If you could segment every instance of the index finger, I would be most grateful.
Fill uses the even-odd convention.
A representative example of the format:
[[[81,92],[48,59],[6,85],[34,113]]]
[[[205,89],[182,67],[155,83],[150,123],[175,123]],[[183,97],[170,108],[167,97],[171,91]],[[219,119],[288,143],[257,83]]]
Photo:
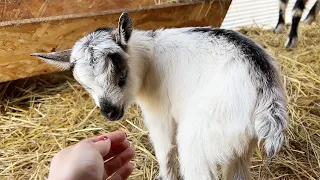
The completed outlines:
[[[119,144],[120,144],[124,141],[126,140],[126,134],[122,131],[113,131],[115,132],[106,133],[108,134],[103,134],[103,135],[91,138],[88,139],[92,140],[90,141],[97,142],[101,137],[106,136],[111,140],[112,146]]]

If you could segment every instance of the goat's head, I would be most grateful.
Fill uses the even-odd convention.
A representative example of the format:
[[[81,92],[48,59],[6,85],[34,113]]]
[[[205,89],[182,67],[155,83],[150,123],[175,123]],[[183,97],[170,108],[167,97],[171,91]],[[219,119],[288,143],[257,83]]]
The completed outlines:
[[[131,81],[132,77],[128,63],[127,44],[132,32],[132,25],[130,17],[128,13],[122,13],[119,19],[118,28],[100,28],[84,37],[76,42],[72,49],[57,52],[45,53],[35,53],[31,56],[35,56],[48,63],[66,70],[71,68],[75,78],[92,96],[97,106],[100,107],[102,115],[112,121],[121,119],[127,106],[131,103],[131,99],[133,99],[133,90],[134,82]]]

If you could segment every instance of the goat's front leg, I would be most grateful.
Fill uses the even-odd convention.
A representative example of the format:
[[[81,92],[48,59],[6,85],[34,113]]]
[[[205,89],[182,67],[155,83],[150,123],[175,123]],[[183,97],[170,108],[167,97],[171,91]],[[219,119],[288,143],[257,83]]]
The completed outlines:
[[[175,146],[175,134],[176,128],[175,123],[171,115],[166,111],[151,111],[149,110],[144,113],[144,120],[150,134],[149,135],[152,143],[154,147],[156,156],[159,164],[159,175],[157,179],[166,180],[174,180],[178,179],[177,174],[177,170],[175,164],[176,147]]]

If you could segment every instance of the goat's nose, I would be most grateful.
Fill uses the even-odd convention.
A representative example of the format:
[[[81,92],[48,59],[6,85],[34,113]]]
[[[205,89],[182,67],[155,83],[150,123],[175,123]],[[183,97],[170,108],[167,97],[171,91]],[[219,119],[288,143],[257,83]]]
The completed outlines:
[[[106,109],[102,108],[101,110],[101,114],[108,119],[112,121],[118,120],[121,114],[120,113],[117,108],[113,107],[110,107]]]
[[[117,110],[114,108],[110,109],[110,110],[107,115],[108,119],[113,120],[117,119],[118,115]]]

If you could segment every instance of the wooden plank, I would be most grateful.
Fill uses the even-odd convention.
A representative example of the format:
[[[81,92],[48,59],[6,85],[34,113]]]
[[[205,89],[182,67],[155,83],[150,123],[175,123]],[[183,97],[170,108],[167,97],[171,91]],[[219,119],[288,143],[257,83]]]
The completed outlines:
[[[30,56],[31,53],[38,52],[49,52],[71,48],[75,41],[90,32],[99,27],[106,26],[116,26],[122,11],[109,13],[107,12],[97,15],[92,14],[88,17],[81,17],[70,19],[53,20],[49,21],[48,19],[43,22],[37,22],[37,19],[32,23],[23,23],[19,25],[15,25],[0,27],[0,82],[38,75],[50,72],[55,72],[57,69],[40,61],[36,58]],[[134,11],[126,10],[129,12],[133,22],[134,28],[139,29],[150,29],[193,26],[206,26],[210,25],[216,27],[220,26],[230,5],[231,1],[227,1],[223,7],[219,2],[207,3],[201,3],[169,6],[153,8],[147,8]]]
[[[54,16],[74,14],[94,12],[109,10],[114,10],[122,8],[138,8],[138,7],[155,5],[155,0],[79,0],[18,0],[0,0],[0,21],[7,21],[33,18]]]

